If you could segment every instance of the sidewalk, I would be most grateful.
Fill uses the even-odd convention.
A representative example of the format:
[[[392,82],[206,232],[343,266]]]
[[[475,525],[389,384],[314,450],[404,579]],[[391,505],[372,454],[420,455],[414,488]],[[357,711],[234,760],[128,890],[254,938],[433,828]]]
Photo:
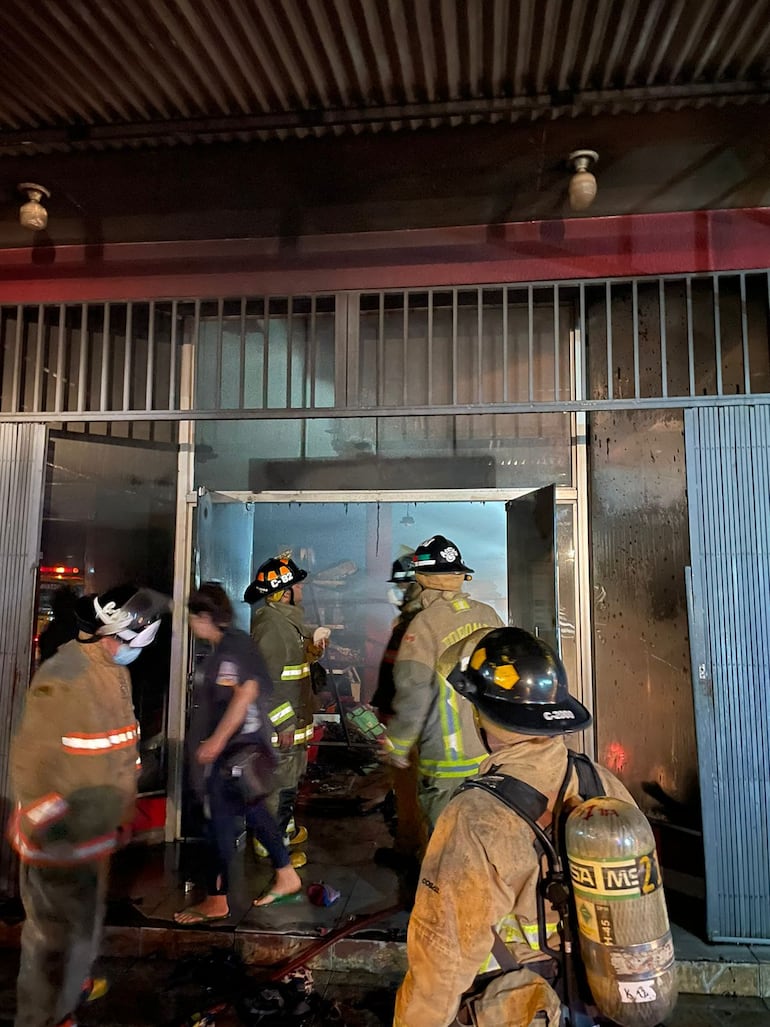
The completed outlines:
[[[111,988],[105,997],[79,1011],[79,1023],[84,1027],[177,1027],[210,1005],[203,988],[179,980],[179,962],[148,958],[141,959],[112,959],[100,960],[99,971],[109,977]],[[326,1027],[331,1023],[338,1027],[391,1027],[393,1005],[397,982],[371,973],[346,974],[317,971],[313,975],[313,983],[323,1007],[334,1010],[334,1017],[326,1017],[321,1013],[302,1022],[301,1027]],[[675,1010],[665,1027],[770,1027],[770,1009],[766,1000],[756,997],[681,995]],[[15,950],[0,950],[0,1027],[12,1027],[15,1007],[14,987],[19,955]],[[216,1027],[235,1027],[236,1021],[228,1016],[214,1018]],[[271,1026],[283,1022],[289,1027],[299,1027],[298,1020],[288,1018],[271,1021]]]

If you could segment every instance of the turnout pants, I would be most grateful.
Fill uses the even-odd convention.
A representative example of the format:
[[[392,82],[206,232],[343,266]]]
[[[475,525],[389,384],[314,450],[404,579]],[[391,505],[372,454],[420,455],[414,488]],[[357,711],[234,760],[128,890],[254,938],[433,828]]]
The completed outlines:
[[[21,934],[21,957],[17,988],[17,1013],[14,1027],[53,1027],[74,1011],[80,1002],[84,986],[98,953],[104,921],[109,859],[72,867],[31,867],[22,865],[20,872],[20,892],[26,915]]]
[[[282,836],[286,835],[288,825],[293,816],[299,784],[307,769],[307,748],[303,746],[295,746],[289,749],[277,750],[278,762],[273,773],[273,791],[266,799],[267,808],[277,823]]]
[[[391,766],[390,773],[395,799],[397,820],[394,844],[394,850],[401,855],[412,856],[421,860],[426,844],[426,830],[424,813],[418,801],[417,751],[413,748],[410,753],[409,764],[406,768]]]
[[[418,799],[426,820],[429,834],[433,831],[440,814],[447,805],[458,787],[463,782],[464,778],[445,778],[420,776],[418,786]]]

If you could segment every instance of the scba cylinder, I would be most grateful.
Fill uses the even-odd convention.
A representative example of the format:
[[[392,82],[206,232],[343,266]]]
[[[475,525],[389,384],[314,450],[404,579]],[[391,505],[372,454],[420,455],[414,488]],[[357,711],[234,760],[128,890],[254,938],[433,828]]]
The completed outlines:
[[[601,797],[587,800],[570,812],[565,829],[566,852],[573,886],[581,952],[593,998],[601,1014],[623,1027],[654,1027],[672,1012],[677,999],[675,956],[653,835],[648,821],[636,806],[615,798]]]

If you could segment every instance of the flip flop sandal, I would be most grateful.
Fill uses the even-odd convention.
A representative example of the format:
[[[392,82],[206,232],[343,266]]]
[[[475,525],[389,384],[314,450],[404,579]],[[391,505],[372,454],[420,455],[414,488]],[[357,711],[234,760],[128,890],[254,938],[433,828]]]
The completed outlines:
[[[230,916],[230,911],[224,914],[218,915],[210,915],[206,914],[201,910],[195,907],[189,907],[174,915],[174,922],[181,926],[196,926],[200,924],[227,920]],[[180,920],[176,918],[183,915],[193,918],[192,919]]]
[[[269,891],[265,893],[253,902],[253,908],[265,908],[272,905],[299,899],[302,895],[302,888],[292,893],[280,893],[273,891]]]

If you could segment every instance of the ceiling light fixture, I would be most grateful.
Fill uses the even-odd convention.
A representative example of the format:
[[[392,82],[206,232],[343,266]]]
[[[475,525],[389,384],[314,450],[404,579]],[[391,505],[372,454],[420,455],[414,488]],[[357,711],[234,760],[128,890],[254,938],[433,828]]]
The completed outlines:
[[[48,212],[41,202],[43,195],[49,199],[51,195],[49,190],[43,186],[35,183],[26,182],[18,184],[17,189],[26,196],[27,201],[21,205],[19,212],[19,221],[22,226],[32,231],[39,231],[46,228],[48,220]]]
[[[591,172],[591,167],[598,162],[598,152],[587,149],[582,149],[571,152],[566,163],[574,172],[570,180],[568,190],[570,206],[574,211],[582,211],[590,207],[594,200],[597,192],[597,185],[595,177]]]

